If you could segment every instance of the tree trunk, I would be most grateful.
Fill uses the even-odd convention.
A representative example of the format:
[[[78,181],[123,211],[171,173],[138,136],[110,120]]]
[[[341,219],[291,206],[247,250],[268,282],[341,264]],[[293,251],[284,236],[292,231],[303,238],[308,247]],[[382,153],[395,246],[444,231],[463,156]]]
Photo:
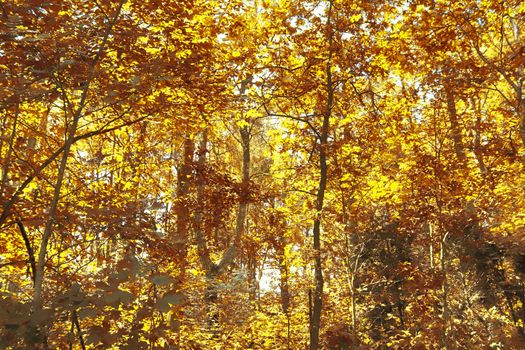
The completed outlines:
[[[193,160],[195,149],[194,138],[187,134],[184,140],[182,164],[180,164],[177,170],[177,188],[176,217],[176,231],[173,240],[174,253],[175,253],[179,268],[177,272],[177,288],[180,288],[185,279],[187,263],[187,253],[189,233],[190,210],[188,204],[193,171]],[[174,312],[174,316],[181,321],[183,318],[183,304],[177,306]],[[180,344],[180,332],[181,328],[177,326],[176,334],[177,344]]]
[[[218,329],[219,323],[219,312],[217,302],[218,302],[217,277],[217,270],[215,265],[210,272],[208,272],[206,276],[207,284],[205,295],[205,300],[207,308],[207,318],[208,326],[214,337],[218,337],[219,335]]]
[[[11,155],[13,151],[14,145],[14,140],[16,135],[18,119],[19,115],[19,106],[16,102],[15,108],[15,112],[13,121],[12,130],[9,139],[8,147],[6,153],[6,155],[3,161],[2,168],[2,175],[0,191],[0,196],[4,198],[8,179],[8,174],[10,163]],[[2,129],[2,134],[4,131]],[[0,150],[1,153],[1,147]]]
[[[463,142],[461,129],[459,124],[454,93],[450,84],[446,83],[445,82],[444,87],[446,98],[447,108],[451,130],[451,134],[456,156],[460,162],[464,162],[466,159],[465,155]]]
[[[520,63],[517,69],[516,85],[514,86],[516,94],[517,112],[519,119],[519,132],[524,147],[525,145],[525,99],[523,95],[523,77],[524,79],[523,70],[523,63]],[[515,43],[521,43],[521,35],[519,23],[515,20],[511,19],[513,29],[514,39]]]
[[[95,75],[95,68],[103,53],[107,42],[114,26],[120,14],[122,8],[126,0],[121,0],[113,17],[105,31],[101,44],[91,64],[84,89],[83,90],[77,107],[72,116],[72,122],[67,131],[62,155],[57,173],[57,178],[54,187],[54,191],[52,199],[48,208],[48,214],[44,230],[40,244],[38,257],[35,274],[33,301],[33,312],[38,313],[42,308],[42,293],[43,281],[48,244],[51,237],[57,216],[57,210],[60,199],[60,195],[66,171],[67,163],[71,147],[75,141],[75,136],[80,118],[86,105],[90,86]],[[43,340],[44,348],[48,348],[45,334],[43,334]],[[36,331],[43,331],[41,329]]]
[[[316,211],[314,216],[313,231],[314,274],[314,289],[311,321],[310,326],[310,350],[317,350],[319,347],[319,338],[321,318],[323,293],[324,283],[322,267],[321,246],[321,230],[322,212],[324,205],[324,199],[327,182],[327,152],[329,125],[333,104],[333,88],[331,67],[333,35],[331,25],[331,17],[333,4],[331,0],[328,8],[327,23],[329,56],[326,65],[326,78],[327,92],[326,109],[323,114],[323,120],[319,140],[319,169],[320,175],[316,200]]]
[[[289,271],[288,264],[285,253],[285,245],[281,241],[276,247],[279,267],[280,277],[280,287],[281,307],[282,311],[288,316],[290,304],[289,279]]]
[[[473,150],[479,169],[482,174],[486,174],[488,170],[485,164],[481,144],[481,110],[480,103],[476,103],[475,99],[473,97],[471,100],[472,108],[476,111],[477,117],[474,131]]]
[[[443,310],[442,314],[443,320],[443,327],[441,336],[442,346],[445,350],[449,348],[448,339],[448,328],[450,323],[449,318],[450,318],[450,314],[448,302],[448,288],[447,263],[446,238],[446,234],[441,233],[441,247],[440,258],[441,268],[443,276],[442,289],[442,296]]]
[[[177,205],[176,209],[177,213],[176,232],[174,239],[174,245],[179,254],[178,254],[182,259],[181,263],[185,264],[185,260],[187,252],[188,233],[189,225],[189,217],[190,215],[187,201],[190,189],[192,174],[193,159],[195,148],[193,139],[190,135],[186,135],[184,140],[183,157],[182,163],[177,172]]]
[[[429,238],[429,261],[430,269],[433,270],[434,268],[434,228],[432,222],[431,222],[427,220],[424,225],[424,229],[427,233]]]
[[[225,251],[219,263],[214,263],[211,258],[209,252],[202,230],[202,209],[197,211],[194,216],[194,234],[197,246],[199,258],[202,266],[206,273],[208,285],[205,299],[212,309],[218,298],[218,294],[215,286],[217,277],[229,266],[233,263],[235,258],[238,254],[241,239],[244,233],[249,201],[250,161],[250,127],[244,125],[240,130],[242,153],[242,183],[243,191],[241,191],[237,215],[236,224],[233,241]],[[202,177],[206,162],[207,132],[204,131],[199,152],[197,167],[197,204],[202,205],[204,197],[204,190],[205,182],[203,177]],[[209,314],[209,324],[217,324],[219,315],[212,310]],[[245,80],[241,86],[241,96],[244,96],[245,91],[248,80]]]
[[[250,251],[248,259],[248,273],[249,295],[249,300],[254,303],[258,298],[258,290],[259,288],[257,276],[257,257],[255,251]]]

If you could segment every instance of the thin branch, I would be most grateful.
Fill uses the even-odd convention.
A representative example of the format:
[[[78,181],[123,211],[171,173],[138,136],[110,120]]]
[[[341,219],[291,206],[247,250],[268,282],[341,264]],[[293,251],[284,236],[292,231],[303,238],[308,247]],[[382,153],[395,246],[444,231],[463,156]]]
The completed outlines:
[[[30,264],[31,270],[31,278],[34,284],[35,281],[36,269],[36,262],[33,248],[32,247],[26,230],[25,227],[20,219],[17,219],[16,222],[17,225],[23,238],[27,253],[28,253],[28,260]]]
[[[268,117],[280,117],[295,120],[301,122],[306,123],[310,129],[314,132],[317,138],[320,139],[321,135],[318,130],[314,127],[312,123],[306,119],[299,117],[291,116],[293,115],[281,114],[271,113],[268,109],[265,103],[263,106]]]
[[[77,331],[77,335],[79,339],[79,340],[82,350],[86,350],[85,342],[84,341],[82,332],[77,314],[76,310],[73,310],[72,313],[72,318],[73,322],[76,327]]]
[[[29,261],[27,260],[15,260],[17,261],[13,261],[2,263],[0,263],[0,268],[6,267],[7,266],[16,265],[22,263],[26,263]]]
[[[6,201],[3,207],[3,211],[0,217],[0,227],[4,224],[14,204],[18,198],[23,192],[26,187],[48,166],[61,155],[65,148],[65,145],[63,145],[58,149],[36,169],[26,179],[17,189],[8,201]],[[105,129],[104,128],[88,132],[74,137],[72,144],[84,139],[100,135],[117,130],[123,127],[132,125],[145,119],[151,116],[154,113],[152,113],[133,120],[128,121],[113,127]]]

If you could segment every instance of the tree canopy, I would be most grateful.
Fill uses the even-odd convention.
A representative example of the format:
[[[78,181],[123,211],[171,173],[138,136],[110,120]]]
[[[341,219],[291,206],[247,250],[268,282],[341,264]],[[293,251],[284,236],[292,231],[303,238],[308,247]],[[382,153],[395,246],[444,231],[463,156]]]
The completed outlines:
[[[519,0],[314,0],[69,0],[65,1],[11,0],[0,3],[0,349],[333,349],[525,349],[525,3]]]

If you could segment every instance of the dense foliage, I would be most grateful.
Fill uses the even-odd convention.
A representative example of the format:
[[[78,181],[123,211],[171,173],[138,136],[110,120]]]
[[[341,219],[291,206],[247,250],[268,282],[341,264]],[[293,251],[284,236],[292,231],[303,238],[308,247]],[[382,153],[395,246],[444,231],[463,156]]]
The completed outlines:
[[[525,3],[519,0],[250,0],[69,0],[65,1],[13,0],[0,2],[0,349],[524,349],[525,342]]]

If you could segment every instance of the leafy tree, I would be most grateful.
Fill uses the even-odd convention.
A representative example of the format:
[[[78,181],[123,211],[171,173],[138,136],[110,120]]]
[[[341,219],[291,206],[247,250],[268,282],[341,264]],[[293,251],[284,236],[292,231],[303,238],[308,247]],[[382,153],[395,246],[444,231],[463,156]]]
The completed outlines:
[[[523,349],[525,342],[524,176],[523,22],[525,7],[521,1],[475,1],[449,2],[437,0],[369,1],[326,0],[182,1],[53,1],[15,0],[0,4],[0,346],[7,349],[451,349]]]

